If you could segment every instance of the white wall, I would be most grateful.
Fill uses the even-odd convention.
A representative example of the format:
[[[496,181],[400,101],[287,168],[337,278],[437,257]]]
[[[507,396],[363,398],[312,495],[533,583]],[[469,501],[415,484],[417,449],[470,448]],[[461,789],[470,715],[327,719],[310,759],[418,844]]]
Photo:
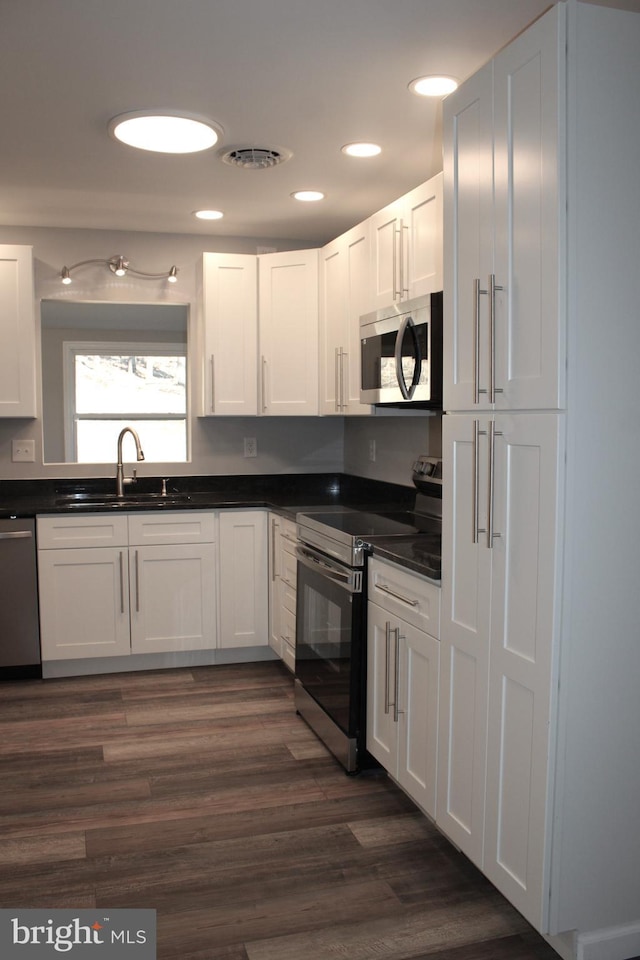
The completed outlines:
[[[301,418],[194,418],[192,422],[192,460],[188,465],[137,464],[139,476],[258,474],[289,472],[329,472],[345,470],[358,475],[390,482],[409,483],[411,463],[417,454],[428,452],[429,421],[423,417],[363,418],[347,420],[337,417]],[[34,248],[36,310],[39,315],[41,299],[174,303],[187,303],[190,307],[190,340],[194,342],[196,290],[196,267],[203,251],[247,253],[251,254],[303,247],[302,243],[292,242],[176,234],[20,227],[0,227],[0,243],[27,244]],[[43,464],[42,419],[32,420],[0,420],[0,479],[115,476],[115,465]],[[71,286],[62,285],[59,277],[62,266],[93,258],[108,258],[117,254],[122,254],[136,267],[150,273],[167,271],[174,263],[178,268],[178,283],[114,277],[104,266],[89,266],[78,271]],[[34,438],[37,456],[34,465],[11,462],[11,440]],[[259,456],[250,460],[243,457],[243,437],[256,437]],[[376,437],[377,455],[375,463],[368,461],[368,436]]]
[[[345,451],[344,468],[347,473],[363,477],[408,485],[412,485],[411,476],[413,463],[419,454],[441,456],[441,415],[401,415],[394,410],[393,414],[345,419]],[[375,445],[375,462],[370,459],[372,441]]]

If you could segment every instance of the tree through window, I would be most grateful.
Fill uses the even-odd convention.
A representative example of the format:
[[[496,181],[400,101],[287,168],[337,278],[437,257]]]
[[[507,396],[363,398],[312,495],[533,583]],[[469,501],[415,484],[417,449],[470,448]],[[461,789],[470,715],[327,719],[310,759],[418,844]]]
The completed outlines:
[[[118,434],[128,424],[138,431],[147,462],[183,462],[187,460],[186,350],[184,344],[132,343],[76,343],[66,342],[66,395],[65,440],[67,458],[80,462],[109,462],[114,460]]]

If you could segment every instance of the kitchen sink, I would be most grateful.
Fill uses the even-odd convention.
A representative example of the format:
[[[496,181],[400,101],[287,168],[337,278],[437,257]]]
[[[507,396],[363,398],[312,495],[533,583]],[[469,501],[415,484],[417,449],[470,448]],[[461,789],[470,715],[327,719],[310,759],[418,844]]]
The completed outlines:
[[[191,496],[185,493],[140,493],[130,494],[120,497],[111,493],[80,493],[56,497],[56,506],[63,506],[69,509],[124,509],[148,505],[156,507],[175,506],[190,502]]]

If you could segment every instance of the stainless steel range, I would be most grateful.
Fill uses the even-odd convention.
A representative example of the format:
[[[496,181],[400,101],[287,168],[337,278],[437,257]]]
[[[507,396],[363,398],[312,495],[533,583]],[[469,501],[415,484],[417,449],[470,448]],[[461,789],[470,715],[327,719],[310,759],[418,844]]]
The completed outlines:
[[[441,511],[441,464],[439,460],[423,457],[414,466],[414,481],[421,491],[416,497],[416,510],[344,508],[297,514],[298,545],[295,702],[297,710],[349,772],[355,772],[370,762],[365,748],[366,634],[366,560],[375,544],[406,544],[420,561],[426,575],[438,580],[440,575]]]

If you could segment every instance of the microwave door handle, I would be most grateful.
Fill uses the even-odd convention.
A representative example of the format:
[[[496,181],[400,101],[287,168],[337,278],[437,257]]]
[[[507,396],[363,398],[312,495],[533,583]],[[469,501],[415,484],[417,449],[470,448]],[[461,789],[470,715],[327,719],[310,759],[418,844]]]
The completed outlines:
[[[409,401],[410,395],[404,377],[402,366],[402,350],[404,335],[411,317],[405,317],[402,321],[397,333],[395,345],[395,359],[396,377],[399,388],[404,399]]]
[[[397,381],[402,395],[405,400],[411,400],[414,394],[420,379],[422,367],[422,357],[418,338],[414,322],[411,316],[407,316],[401,323],[396,339],[395,352],[395,360]],[[406,330],[409,329],[413,342],[415,360],[414,369],[411,385],[407,387],[402,366],[402,347]]]

